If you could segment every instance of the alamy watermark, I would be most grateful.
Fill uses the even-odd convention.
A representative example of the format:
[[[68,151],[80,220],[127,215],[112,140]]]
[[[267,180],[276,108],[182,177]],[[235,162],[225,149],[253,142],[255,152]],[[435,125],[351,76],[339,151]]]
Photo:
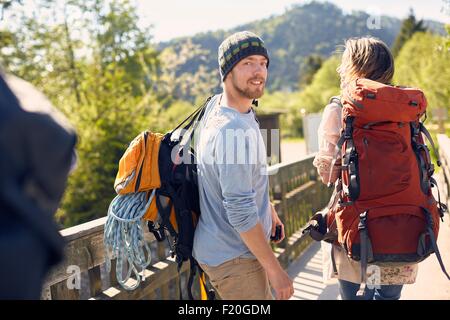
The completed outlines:
[[[367,268],[367,280],[366,284],[368,289],[381,289],[381,270],[379,266],[373,265],[369,265]]]
[[[367,19],[366,21],[366,25],[369,30],[378,30],[382,28],[381,25],[381,9],[378,7],[370,7],[366,10],[369,12],[371,12],[371,13]]]
[[[68,289],[71,290],[75,290],[73,289],[80,290],[81,288],[81,269],[79,266],[75,265],[69,265],[66,270],[66,273],[71,275],[67,278],[66,284]]]
[[[268,165],[272,159],[280,159],[280,129],[268,129],[238,128],[236,129],[228,129],[214,133],[208,132],[208,128],[202,131],[197,131],[191,136],[189,131],[185,131],[179,130],[178,135],[183,137],[178,145],[172,149],[171,159],[174,164],[178,164],[183,163],[188,164],[192,163],[206,165],[246,165],[259,168],[261,174],[268,175],[276,174],[277,170],[273,169],[269,170]],[[191,148],[195,149],[196,156],[192,158]],[[208,141],[214,134],[214,142]]]

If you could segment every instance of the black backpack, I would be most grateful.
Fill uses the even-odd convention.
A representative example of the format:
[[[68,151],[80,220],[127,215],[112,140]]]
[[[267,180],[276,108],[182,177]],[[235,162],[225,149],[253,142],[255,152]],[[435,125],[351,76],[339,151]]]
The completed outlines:
[[[165,241],[167,232],[172,238],[169,242],[172,257],[176,257],[179,272],[184,262],[190,261],[190,274],[188,282],[188,291],[189,299],[193,299],[192,290],[193,281],[198,271],[201,284],[207,293],[207,298],[211,300],[215,298],[212,290],[207,291],[204,274],[197,262],[192,256],[192,252],[195,228],[200,215],[200,210],[196,158],[192,140],[193,134],[204,114],[211,97],[209,97],[203,105],[190,115],[174,129],[165,135],[160,144],[158,161],[161,185],[156,191],[155,197],[160,219],[158,228],[152,221],[147,222],[149,229],[155,236],[158,241]],[[177,227],[171,223],[170,216],[174,210]],[[171,157],[176,154],[175,164]],[[180,289],[180,299],[182,299],[181,288]]]
[[[171,257],[175,257],[179,273],[184,262],[190,261],[190,273],[187,287],[189,299],[193,300],[192,287],[195,276],[199,274],[202,299],[214,299],[213,292],[207,292],[204,274],[192,254],[194,235],[200,212],[196,158],[192,138],[211,98],[208,98],[205,103],[190,115],[174,129],[165,135],[145,131],[139,134],[130,144],[121,159],[115,185],[117,195],[111,203],[108,212],[104,238],[107,261],[117,256],[116,273],[118,282],[127,290],[134,290],[143,278],[140,274],[150,263],[150,249],[144,239],[144,234],[141,224],[142,220],[147,221],[148,228],[159,242],[168,241]],[[127,277],[122,279],[123,264],[128,264],[128,270],[135,274],[137,282],[131,287],[125,284],[132,273],[128,272]],[[181,287],[181,277],[179,277],[180,299],[183,299]],[[106,263],[109,271],[110,264]]]

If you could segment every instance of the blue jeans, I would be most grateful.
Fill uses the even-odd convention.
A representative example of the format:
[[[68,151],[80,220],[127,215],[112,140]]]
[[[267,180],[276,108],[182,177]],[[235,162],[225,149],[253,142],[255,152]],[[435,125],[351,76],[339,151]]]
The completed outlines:
[[[379,289],[369,289],[367,286],[364,293],[364,296],[360,297],[356,296],[357,291],[359,290],[360,284],[355,283],[339,279],[339,287],[342,300],[397,300],[400,298],[401,292],[403,285],[381,285]]]

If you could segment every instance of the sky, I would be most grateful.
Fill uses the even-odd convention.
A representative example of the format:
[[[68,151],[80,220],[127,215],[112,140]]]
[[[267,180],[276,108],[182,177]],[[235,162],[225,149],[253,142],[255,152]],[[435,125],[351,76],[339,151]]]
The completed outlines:
[[[182,36],[187,36],[206,31],[231,28],[252,21],[283,13],[293,5],[309,2],[302,0],[157,0],[135,0],[138,7],[138,11],[141,19],[140,23],[144,25],[153,25],[152,34],[156,42],[163,41]],[[411,6],[413,8],[418,19],[430,19],[450,23],[450,13],[446,14],[444,8],[450,11],[450,2],[445,3],[444,0],[359,0],[330,0],[349,14],[352,10],[360,10],[377,15],[387,15],[402,18],[406,17]]]

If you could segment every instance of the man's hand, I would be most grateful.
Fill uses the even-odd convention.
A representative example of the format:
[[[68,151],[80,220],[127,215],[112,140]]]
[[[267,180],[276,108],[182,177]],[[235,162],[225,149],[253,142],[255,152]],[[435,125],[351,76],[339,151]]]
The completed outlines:
[[[287,273],[281,268],[277,269],[267,270],[268,279],[271,285],[275,292],[275,298],[278,300],[287,300],[294,294],[293,281],[289,277]]]
[[[274,243],[280,243],[285,237],[284,225],[281,221],[272,203],[269,205],[271,206],[272,222],[272,228],[271,235],[274,236],[275,236],[275,232],[276,228],[277,225],[281,225],[282,230],[281,233],[281,237],[278,241],[274,241]]]
[[[264,235],[263,229],[260,223],[257,223],[254,227],[247,231],[240,234],[244,242],[261,264],[268,276],[269,281],[272,287],[275,291],[276,297],[278,299],[289,299],[292,295],[294,291],[292,281],[283,269],[275,256]]]

